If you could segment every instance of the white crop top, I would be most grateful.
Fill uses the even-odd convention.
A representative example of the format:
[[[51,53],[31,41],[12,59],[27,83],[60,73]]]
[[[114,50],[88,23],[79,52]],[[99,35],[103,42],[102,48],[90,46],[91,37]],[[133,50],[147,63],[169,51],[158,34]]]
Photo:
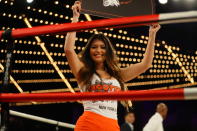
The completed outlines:
[[[84,111],[90,111],[106,117],[117,120],[117,101],[115,100],[105,100],[101,101],[83,101]],[[120,85],[120,83],[115,79],[102,79],[102,84],[100,79],[97,74],[93,74],[93,76],[89,86],[90,86],[88,91],[91,92],[110,92],[119,91],[121,90]],[[81,92],[85,92],[84,88],[82,88],[80,87]]]

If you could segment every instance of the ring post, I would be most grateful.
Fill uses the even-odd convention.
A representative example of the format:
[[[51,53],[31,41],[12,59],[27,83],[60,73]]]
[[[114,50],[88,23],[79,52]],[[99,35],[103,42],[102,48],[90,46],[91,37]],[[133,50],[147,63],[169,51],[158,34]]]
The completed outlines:
[[[5,31],[4,31],[2,35],[2,39],[8,40],[7,49],[6,57],[5,61],[6,61],[5,63],[4,70],[2,86],[0,89],[0,93],[9,93],[10,90],[9,89],[10,80],[11,68],[13,52],[14,46],[14,42],[11,36],[12,32],[12,30],[10,29]],[[0,131],[8,131],[9,115],[9,104],[8,102],[5,102],[1,103],[1,116]]]

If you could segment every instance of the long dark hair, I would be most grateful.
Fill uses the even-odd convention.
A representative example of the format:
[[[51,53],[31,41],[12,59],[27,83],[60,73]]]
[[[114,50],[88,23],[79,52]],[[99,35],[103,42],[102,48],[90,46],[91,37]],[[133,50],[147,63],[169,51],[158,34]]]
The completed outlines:
[[[124,86],[123,80],[121,77],[120,72],[120,68],[118,65],[118,58],[116,54],[115,55],[115,50],[111,42],[107,37],[102,34],[93,34],[89,39],[86,45],[84,50],[80,53],[80,60],[83,62],[84,66],[79,72],[78,75],[78,79],[81,85],[88,85],[91,79],[93,74],[95,73],[99,76],[101,80],[102,80],[98,73],[96,73],[96,67],[95,64],[90,55],[90,48],[92,44],[95,40],[99,40],[103,42],[104,42],[106,51],[105,58],[106,56],[106,59],[104,63],[105,68],[109,75],[115,78],[119,81],[121,88],[122,91],[125,91],[126,89]],[[89,86],[82,86],[83,87],[86,89],[82,89],[88,91]],[[124,102],[125,104],[128,102]]]

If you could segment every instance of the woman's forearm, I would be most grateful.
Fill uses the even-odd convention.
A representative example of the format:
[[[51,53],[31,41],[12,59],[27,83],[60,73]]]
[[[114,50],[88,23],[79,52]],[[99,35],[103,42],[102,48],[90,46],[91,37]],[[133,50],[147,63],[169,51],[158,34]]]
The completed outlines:
[[[65,42],[64,49],[66,53],[66,50],[74,50],[74,48],[76,37],[76,32],[68,32],[66,37]],[[72,23],[74,23],[78,22],[78,18],[73,18]]]
[[[152,63],[154,56],[155,44],[156,32],[149,32],[149,38],[148,42],[144,56],[143,61],[142,59],[142,64],[143,62],[145,66],[149,67],[153,64]]]

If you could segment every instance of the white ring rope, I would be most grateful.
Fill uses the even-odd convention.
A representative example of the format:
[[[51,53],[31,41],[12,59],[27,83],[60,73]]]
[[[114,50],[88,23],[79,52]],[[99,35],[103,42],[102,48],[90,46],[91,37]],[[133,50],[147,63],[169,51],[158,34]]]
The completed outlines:
[[[37,121],[50,124],[59,126],[60,127],[62,127],[74,129],[75,127],[75,125],[71,124],[58,121],[57,121],[50,119],[45,118],[33,115],[28,114],[15,111],[11,110],[9,111],[10,115],[16,116],[28,119]],[[58,125],[57,124],[58,122]]]

